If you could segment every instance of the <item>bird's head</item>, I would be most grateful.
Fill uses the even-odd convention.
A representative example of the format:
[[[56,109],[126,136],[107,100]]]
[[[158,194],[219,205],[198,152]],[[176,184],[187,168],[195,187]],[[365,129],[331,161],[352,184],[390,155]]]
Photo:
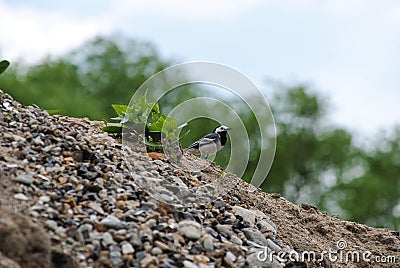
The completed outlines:
[[[214,133],[219,133],[226,132],[230,130],[231,130],[231,128],[223,125],[222,125],[218,127],[214,130]]]

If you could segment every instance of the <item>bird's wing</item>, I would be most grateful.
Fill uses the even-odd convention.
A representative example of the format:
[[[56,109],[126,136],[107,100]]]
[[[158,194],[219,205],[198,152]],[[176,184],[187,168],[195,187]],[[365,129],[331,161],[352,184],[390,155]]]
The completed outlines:
[[[197,141],[193,143],[189,146],[188,145],[187,149],[198,149],[200,144],[200,140]]]
[[[220,136],[216,133],[211,133],[204,136],[204,137],[191,144],[191,145],[186,148],[189,149],[198,149],[201,143],[201,145],[203,145],[210,144],[216,141],[219,137]]]
[[[204,140],[206,142],[208,141],[215,142],[219,139],[219,135],[216,133],[212,133],[205,135],[200,141]]]

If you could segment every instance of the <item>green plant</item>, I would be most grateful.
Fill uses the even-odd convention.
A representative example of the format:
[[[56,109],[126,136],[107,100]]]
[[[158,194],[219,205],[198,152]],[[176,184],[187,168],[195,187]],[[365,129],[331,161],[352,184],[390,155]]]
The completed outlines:
[[[10,62],[6,60],[2,60],[1,62],[0,60],[0,74],[1,74],[9,67],[10,63]]]
[[[118,116],[111,118],[111,120],[118,121],[119,125],[107,125],[102,128],[103,131],[110,133],[122,133],[123,128],[128,128],[135,129],[135,126],[144,126],[145,130],[145,139],[144,144],[152,151],[161,150],[162,145],[161,140],[163,140],[164,148],[169,148],[175,145],[179,144],[178,130],[185,126],[183,125],[178,127],[176,118],[168,116],[162,113],[161,112],[158,103],[154,103],[148,102],[146,96],[144,96],[138,100],[133,102],[131,106],[115,104],[111,105]]]

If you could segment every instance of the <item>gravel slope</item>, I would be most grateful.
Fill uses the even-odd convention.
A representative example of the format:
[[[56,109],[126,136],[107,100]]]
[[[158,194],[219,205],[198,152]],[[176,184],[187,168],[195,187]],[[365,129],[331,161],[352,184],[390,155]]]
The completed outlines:
[[[23,106],[6,94],[0,94],[0,101],[0,198],[2,211],[15,211],[43,230],[51,242],[53,266],[56,261],[71,256],[83,267],[321,267],[394,267],[400,263],[400,237],[398,232],[370,227],[333,218],[309,205],[294,205],[278,195],[264,193],[234,176],[229,176],[229,182],[236,184],[229,193],[212,202],[186,203],[182,205],[170,205],[153,199],[134,182],[146,180],[171,181],[177,185],[192,188],[217,179],[223,174],[223,170],[213,164],[200,172],[188,168],[178,168],[161,159],[153,159],[146,155],[132,154],[129,160],[135,171],[129,172],[124,157],[120,139],[101,132],[99,122],[48,114],[36,108]],[[26,267],[41,267],[14,257],[12,248],[0,248],[0,265],[6,257]],[[184,155],[188,163],[196,163],[196,158],[190,155]],[[173,187],[165,188],[166,196],[173,195]],[[392,263],[377,263],[384,257]],[[292,258],[303,255],[309,258],[296,260]],[[322,255],[324,251],[331,252],[331,256]],[[23,231],[26,224],[19,227]],[[0,224],[0,233],[4,227]],[[346,253],[350,259],[346,261]]]

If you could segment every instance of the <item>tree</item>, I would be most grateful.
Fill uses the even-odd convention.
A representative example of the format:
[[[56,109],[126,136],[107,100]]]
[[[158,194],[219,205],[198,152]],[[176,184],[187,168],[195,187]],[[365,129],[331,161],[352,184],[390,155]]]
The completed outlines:
[[[60,109],[62,114],[79,117],[87,116],[92,119],[108,119],[114,115],[110,103],[127,104],[135,91],[145,80],[155,73],[171,65],[170,61],[161,58],[153,45],[148,43],[129,40],[116,36],[112,38],[98,37],[89,41],[70,53],[58,58],[48,58],[39,64],[28,66],[16,63],[12,69],[4,75],[0,81],[0,87],[12,95],[21,102],[28,105],[36,104],[44,109]]]
[[[360,175],[349,181],[342,181],[335,186],[332,190],[332,195],[342,193],[338,202],[340,206],[346,213],[349,219],[363,222],[370,225],[384,227],[390,226],[396,229],[400,228],[400,171],[399,167],[400,163],[400,127],[394,127],[391,135],[380,134],[377,138],[377,141],[373,149],[369,152],[364,151],[362,156],[364,161],[363,171]]]

